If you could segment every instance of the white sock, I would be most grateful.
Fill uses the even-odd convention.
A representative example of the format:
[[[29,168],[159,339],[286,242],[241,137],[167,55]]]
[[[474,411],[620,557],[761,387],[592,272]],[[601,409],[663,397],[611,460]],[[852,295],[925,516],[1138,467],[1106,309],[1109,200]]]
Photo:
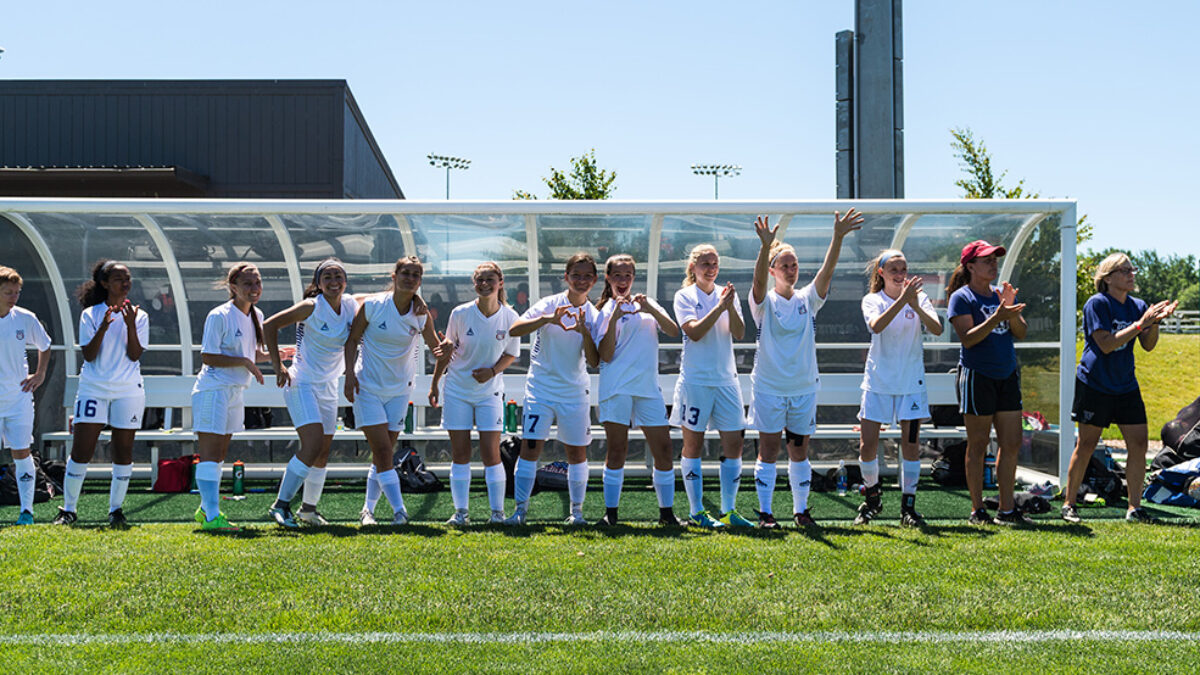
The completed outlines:
[[[305,464],[297,456],[293,456],[289,461],[285,469],[285,474],[281,480],[277,496],[278,501],[291,502],[311,471],[310,467]]]
[[[315,507],[319,502],[322,495],[327,473],[327,467],[311,467],[304,483],[302,504],[307,504]]]
[[[518,458],[515,464],[514,475],[514,498],[518,509],[526,508],[535,482],[537,467],[537,462]]]
[[[611,469],[606,466],[603,473],[603,487],[605,508],[618,508],[623,486],[624,476],[624,468],[616,469]]]
[[[685,490],[689,504],[690,514],[694,516],[704,510],[703,503],[703,488],[701,462],[701,458],[689,458],[683,457],[680,461],[680,469],[683,479]]]
[[[808,498],[810,490],[812,474],[811,463],[807,460],[798,462],[794,461],[789,462],[789,482],[792,492],[794,513],[801,513],[808,510]]]
[[[673,508],[675,493],[675,474],[673,469],[660,471],[656,469],[653,474],[653,482],[658,502],[659,508]]]
[[[740,483],[742,464],[742,458],[723,458],[719,465],[720,485],[721,513],[728,513],[736,510],[736,500]]]
[[[576,464],[568,464],[568,492],[572,508],[572,511],[581,510],[586,493],[589,469],[587,460]]]
[[[216,518],[220,512],[220,498],[219,494],[221,473],[221,468],[219,463],[211,461],[201,461],[196,466],[196,482],[201,501],[201,506],[208,521]]]
[[[450,469],[450,485],[453,504],[456,510],[468,509],[469,499],[469,492],[471,477],[471,469],[469,463],[453,463]]]
[[[759,459],[755,465],[755,485],[759,503],[759,512],[770,514],[773,513],[773,498],[777,477],[777,464],[773,462],[765,462]]]
[[[921,465],[920,460],[902,460],[901,467],[901,485],[903,494],[915,494],[917,483],[920,477]]]
[[[406,512],[399,480],[399,476],[395,470],[389,470],[382,473],[377,473],[376,477],[380,488],[391,506],[394,513]]]
[[[368,469],[364,506],[364,510],[373,513],[378,502],[381,496],[381,489],[377,477],[375,466],[372,464]]]
[[[494,511],[503,511],[507,479],[503,464],[496,464],[496,465],[485,467],[485,481],[487,488],[490,509]]]
[[[879,481],[879,463],[878,458],[870,461],[864,461],[860,460],[859,464],[863,478],[863,486],[868,487],[876,485]]]
[[[110,486],[110,497],[109,512],[122,508],[129,486],[132,473],[132,464],[118,465],[120,464],[112,464],[112,476]]]
[[[29,456],[23,459],[13,459],[17,478],[21,511],[28,511],[32,513],[36,476],[36,467],[33,457]]]
[[[68,458],[63,481],[64,501],[63,510],[72,512],[76,511],[77,502],[85,478],[88,465],[87,463],[77,463],[73,459]]]

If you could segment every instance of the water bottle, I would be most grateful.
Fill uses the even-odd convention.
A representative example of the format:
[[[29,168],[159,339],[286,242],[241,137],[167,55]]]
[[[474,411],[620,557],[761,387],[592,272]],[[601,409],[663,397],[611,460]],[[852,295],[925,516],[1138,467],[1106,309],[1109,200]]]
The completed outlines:
[[[837,492],[840,497],[845,497],[847,494],[847,473],[844,460],[839,460],[839,465],[836,474],[836,486]]]
[[[996,460],[994,456],[990,454],[986,456],[983,477],[983,487],[988,488],[992,488],[996,487],[995,468]]]
[[[506,433],[516,433],[518,428],[518,408],[515,400],[510,399],[505,406],[504,421],[504,429]]]
[[[407,434],[412,434],[414,429],[414,404],[411,400],[408,405],[404,426],[404,432]]]
[[[244,482],[244,471],[245,469],[243,461],[239,459],[233,463],[232,467],[233,487],[233,495],[242,495],[245,493]]]

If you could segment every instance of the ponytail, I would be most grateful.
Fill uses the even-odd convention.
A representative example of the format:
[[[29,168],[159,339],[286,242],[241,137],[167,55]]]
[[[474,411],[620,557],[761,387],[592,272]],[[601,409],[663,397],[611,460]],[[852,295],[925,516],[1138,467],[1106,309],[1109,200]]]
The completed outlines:
[[[102,259],[94,263],[91,269],[90,279],[83,282],[76,290],[76,296],[82,307],[86,308],[95,305],[108,302],[108,291],[101,283],[107,280],[113,269],[120,264],[116,260]]]
[[[324,260],[318,264],[314,271],[312,279],[303,292],[302,297],[306,299],[315,297],[321,294],[319,287],[320,277],[324,270],[332,267],[336,267],[342,270],[344,275],[346,275],[346,271],[341,261],[335,257],[331,257]]]
[[[947,287],[947,298],[960,288],[970,283],[970,272],[961,262],[954,270],[951,275]]]
[[[224,281],[224,285],[228,290],[231,300],[236,297],[233,288],[238,278],[242,272],[252,269],[257,270],[256,265],[248,262],[238,262],[230,268]],[[256,308],[252,305],[249,313],[254,327],[256,344],[260,348],[265,348],[265,343],[261,323]]]

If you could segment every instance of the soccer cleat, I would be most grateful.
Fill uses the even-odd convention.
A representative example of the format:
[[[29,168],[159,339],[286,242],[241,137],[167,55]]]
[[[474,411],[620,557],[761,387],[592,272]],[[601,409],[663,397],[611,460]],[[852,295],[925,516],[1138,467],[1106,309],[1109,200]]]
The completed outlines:
[[[127,527],[127,520],[121,507],[110,512],[108,516],[108,526],[111,528],[122,528]]]
[[[584,517],[581,511],[574,511],[565,519],[564,524],[568,526],[583,526],[588,525],[588,521]]]
[[[60,507],[59,507],[58,512],[52,523],[56,525],[73,525],[77,520],[77,514],[73,511],[67,511]]]
[[[682,520],[678,519],[670,508],[660,508],[660,516],[658,522],[659,526],[684,527],[688,527],[691,523],[686,520]]]
[[[504,524],[506,517],[504,510],[492,510],[491,515],[489,521],[490,524]]]
[[[372,511],[365,508],[363,508],[360,513],[359,520],[361,526],[370,526],[377,525],[377,521]]]
[[[284,506],[273,506],[268,509],[268,514],[274,520],[276,524],[283,528],[292,529],[299,528],[289,506]]]
[[[203,510],[202,506],[198,506],[194,514],[194,520],[199,524],[203,525],[207,520],[206,515]]]
[[[819,528],[819,526],[811,515],[810,510],[806,510],[799,513],[795,513],[793,517],[795,523],[797,527],[802,529],[815,528]]]
[[[34,519],[33,514],[29,511],[22,511],[19,515],[17,519],[15,524],[19,526],[30,525],[34,525]]]
[[[1012,527],[1025,527],[1034,525],[1034,521],[1016,508],[1010,511],[998,511],[995,520],[995,524]]]
[[[1060,512],[1063,520],[1069,523],[1076,524],[1080,523],[1082,519],[1079,514],[1075,504],[1064,503],[1061,508]]]
[[[694,526],[707,529],[722,529],[726,527],[724,523],[711,517],[711,516],[705,509],[699,512],[690,516],[691,522]]]
[[[859,505],[856,517],[853,522],[853,525],[860,526],[869,524],[875,517],[878,513],[869,503],[865,501]]]
[[[614,517],[610,517],[610,514],[606,514],[596,521],[596,526],[601,527],[609,527],[617,525],[619,521]]]
[[[307,509],[301,508],[294,516],[298,523],[302,523],[313,526],[322,526],[329,525],[329,521],[319,512],[315,509]]]
[[[1153,518],[1143,507],[1140,506],[1127,511],[1125,518],[1127,522],[1131,522],[1151,524],[1157,522],[1157,519]]]
[[[404,510],[394,512],[394,516],[391,524],[396,526],[405,525],[409,523],[409,518],[407,512]]]
[[[877,483],[876,484],[862,489],[864,498],[864,502],[858,507],[858,513],[853,523],[855,525],[866,525],[882,513],[882,489],[881,484]]]
[[[995,520],[990,516],[985,508],[973,510],[968,519],[968,523],[972,525],[992,525],[996,524]]]
[[[913,509],[907,508],[901,508],[901,515],[900,524],[905,527],[910,527],[920,529],[926,527],[926,522],[921,514]]]
[[[526,511],[524,508],[518,507],[511,516],[507,517],[503,522],[503,524],[512,526],[515,525],[525,525],[527,517]]]
[[[730,511],[719,518],[720,522],[729,527],[750,528],[754,527],[754,523],[750,522],[735,511]]]
[[[444,523],[449,526],[466,526],[470,524],[468,512],[466,509],[459,509]]]
[[[779,528],[779,525],[772,513],[766,512],[758,512],[759,519],[758,523],[758,527],[762,529],[775,529]]]
[[[241,528],[229,522],[224,513],[219,513],[215,519],[207,520],[201,525],[201,529],[205,531],[222,532],[240,532]]]

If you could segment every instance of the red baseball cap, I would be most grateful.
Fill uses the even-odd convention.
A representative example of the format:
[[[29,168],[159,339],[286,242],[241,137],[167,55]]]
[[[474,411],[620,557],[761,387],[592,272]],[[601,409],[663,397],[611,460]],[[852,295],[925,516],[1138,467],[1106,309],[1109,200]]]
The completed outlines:
[[[985,257],[994,253],[999,257],[1006,255],[1006,247],[992,245],[983,240],[976,240],[966,245],[962,250],[960,261],[964,265],[977,258],[981,257]]]

